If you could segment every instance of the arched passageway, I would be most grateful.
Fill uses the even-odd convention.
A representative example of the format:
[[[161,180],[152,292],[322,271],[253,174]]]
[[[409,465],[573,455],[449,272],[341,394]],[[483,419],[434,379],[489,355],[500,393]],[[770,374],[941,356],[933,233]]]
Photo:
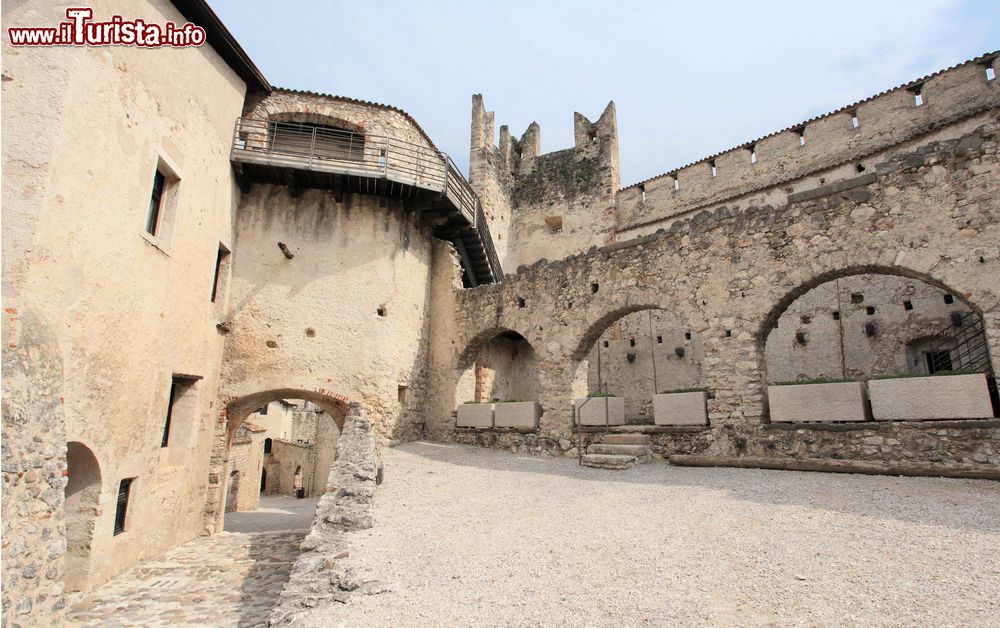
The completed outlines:
[[[322,494],[335,453],[336,445],[346,414],[346,403],[339,398],[323,393],[293,389],[276,389],[248,395],[232,401],[227,405],[225,432],[219,432],[212,461],[221,477],[236,477],[237,481],[210,491],[206,517],[211,517],[209,525],[214,529],[222,528],[222,513],[215,512],[214,504],[223,503],[225,513],[255,511],[260,506],[262,497],[296,494],[294,474],[300,469],[300,481],[305,496],[314,497]]]
[[[455,373],[455,397],[457,405],[457,426],[462,427],[489,428],[536,428],[541,415],[539,379],[539,361],[534,346],[520,333],[510,329],[490,329],[479,334],[459,357]]]
[[[67,483],[65,488],[66,552],[65,586],[67,591],[78,591],[86,589],[93,538],[97,515],[102,482],[100,466],[93,452],[85,445],[76,441],[67,443]]]

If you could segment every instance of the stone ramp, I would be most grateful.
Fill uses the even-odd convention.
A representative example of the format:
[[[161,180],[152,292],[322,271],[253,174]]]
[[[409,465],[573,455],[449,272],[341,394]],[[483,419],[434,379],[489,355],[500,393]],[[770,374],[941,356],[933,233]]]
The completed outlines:
[[[264,626],[288,578],[307,530],[257,533],[220,533],[196,539],[171,549],[159,557],[140,563],[89,593],[67,595],[67,626]]]

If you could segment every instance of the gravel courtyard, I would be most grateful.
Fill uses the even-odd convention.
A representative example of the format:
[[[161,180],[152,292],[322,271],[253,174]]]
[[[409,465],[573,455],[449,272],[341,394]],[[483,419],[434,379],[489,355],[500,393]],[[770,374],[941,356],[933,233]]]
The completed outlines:
[[[351,561],[388,586],[388,592],[359,597],[310,617],[315,623],[358,625],[891,625],[1000,625],[1000,484],[985,481],[882,477],[733,469],[678,468],[659,462],[618,473],[580,467],[572,460],[525,456],[453,445],[412,443],[385,451],[385,481],[376,495],[376,527],[352,535]]]

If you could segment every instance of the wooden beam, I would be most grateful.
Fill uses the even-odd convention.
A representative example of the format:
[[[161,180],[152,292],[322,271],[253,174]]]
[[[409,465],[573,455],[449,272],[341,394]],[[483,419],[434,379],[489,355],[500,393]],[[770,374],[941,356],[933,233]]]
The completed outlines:
[[[1000,480],[1000,468],[996,465],[960,463],[922,463],[918,462],[890,463],[822,458],[803,459],[748,456],[738,457],[676,454],[669,456],[670,464],[681,466],[755,468],[766,469],[883,475]]]

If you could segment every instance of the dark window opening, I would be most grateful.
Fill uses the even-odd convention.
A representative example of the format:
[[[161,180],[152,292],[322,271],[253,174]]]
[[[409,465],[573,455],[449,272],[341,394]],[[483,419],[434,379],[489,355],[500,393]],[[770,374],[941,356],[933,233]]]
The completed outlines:
[[[841,315],[839,311],[834,311],[833,310],[832,315],[833,320],[840,320]]]
[[[523,308],[526,306],[526,302],[524,298],[518,297],[517,302],[518,308]]]
[[[213,279],[210,301],[214,303],[217,300],[222,272],[228,260],[230,252],[227,248],[220,244],[218,250]]]
[[[953,370],[950,351],[929,351],[924,354],[929,375],[942,371],[949,371]]]
[[[657,342],[658,344],[662,344],[663,343],[663,339],[662,336],[657,336]]]
[[[268,410],[269,404],[265,404],[265,405],[261,407],[258,411],[258,414],[262,415],[266,415],[268,414]]]
[[[190,377],[176,376],[172,376],[165,419],[161,440],[161,448],[168,447],[172,420],[177,402],[182,397],[195,385],[196,379]]]
[[[954,297],[950,294],[946,294],[943,296],[943,300],[945,304],[952,304],[954,301]]]
[[[859,174],[860,173],[864,172],[866,169],[864,165],[860,163],[859,163],[857,164],[856,165],[856,170]]]
[[[608,348],[609,346],[609,341],[605,340],[603,343],[604,348]]]
[[[686,340],[690,340],[691,338],[691,332],[687,331],[689,332],[685,332],[684,336]]]
[[[636,343],[635,338],[630,338],[629,341],[629,346],[631,347],[635,347]]]
[[[117,497],[113,534],[117,535],[124,532],[131,486],[135,478],[121,479]]]
[[[376,311],[378,316],[381,317],[386,317],[387,313],[386,307],[384,306],[379,306]]]
[[[598,292],[599,288],[599,284],[596,282],[592,282],[590,286],[591,288],[591,292],[592,294],[596,294]]]
[[[270,454],[272,450],[273,440],[270,438],[265,438],[263,446],[263,454]]]
[[[159,227],[159,222],[163,199],[164,190],[166,186],[166,179],[163,173],[157,170],[154,176],[153,184],[146,227],[146,232],[153,236],[157,235]]]
[[[864,299],[864,295],[861,293],[851,293],[851,304],[858,304],[863,303]]]
[[[903,303],[904,310],[909,311],[913,310],[913,305],[911,301],[906,299]]]
[[[727,329],[726,331],[725,329],[725,337],[731,337],[732,335],[732,330]]]
[[[866,309],[866,314],[870,316],[875,314],[876,310],[875,306],[867,306]]]

